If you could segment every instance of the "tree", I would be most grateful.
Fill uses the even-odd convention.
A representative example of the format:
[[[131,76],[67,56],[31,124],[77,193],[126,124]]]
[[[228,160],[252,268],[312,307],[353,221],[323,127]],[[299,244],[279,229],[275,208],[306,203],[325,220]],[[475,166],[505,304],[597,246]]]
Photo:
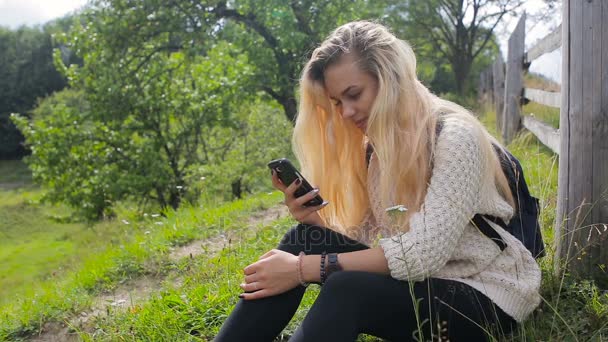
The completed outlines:
[[[52,55],[53,45],[51,36],[46,29],[23,27],[13,31],[0,27],[0,61],[3,65],[0,69],[0,118],[0,159],[18,158],[26,153],[22,145],[24,138],[9,119],[10,113],[15,112],[25,113],[33,108],[38,98],[47,96],[53,92],[61,89],[66,85],[66,81],[54,68]]]
[[[209,162],[209,155],[229,148],[233,141],[228,139],[222,147],[214,145],[215,134],[206,130],[210,127],[219,126],[238,129],[237,108],[240,101],[247,99],[236,81],[244,81],[249,73],[246,56],[241,54],[226,43],[215,44],[204,56],[189,56],[186,52],[152,53],[165,37],[131,46],[126,49],[142,52],[118,56],[107,50],[107,38],[113,34],[112,28],[105,20],[104,14],[98,13],[86,26],[78,26],[66,42],[84,61],[82,66],[72,65],[68,68],[62,66],[60,52],[56,53],[56,63],[70,80],[70,84],[80,95],[85,106],[68,106],[65,99],[47,104],[48,110],[39,110],[31,124],[23,118],[17,121],[33,152],[29,161],[35,179],[51,188],[50,199],[65,201],[78,208],[89,220],[107,216],[116,201],[130,197],[142,202],[154,200],[162,207],[177,208],[191,190],[186,181],[193,165]]]
[[[23,118],[16,119],[34,153],[29,160],[35,179],[51,188],[50,199],[66,201],[79,209],[91,220],[110,215],[113,203],[129,197],[143,202],[154,201],[162,207],[176,208],[186,199],[196,200],[201,190],[215,187],[219,184],[229,184],[231,196],[240,197],[260,184],[256,176],[270,158],[285,156],[290,146],[285,121],[261,122],[277,110],[265,103],[269,96],[280,105],[291,121],[295,114],[295,87],[300,69],[314,42],[343,20],[354,18],[357,4],[370,4],[366,1],[313,1],[286,3],[281,1],[259,2],[250,1],[201,3],[197,1],[123,0],[94,1],[75,23],[73,31],[60,42],[82,59],[82,65],[65,66],[56,51],[56,65],[69,80],[71,88],[81,96],[84,107],[67,105],[68,99],[52,102],[46,115],[41,110],[30,124]],[[200,177],[214,178],[214,184],[201,185]],[[280,155],[274,145],[265,146],[264,141],[280,142]]]
[[[283,107],[286,116],[291,122],[295,118],[297,107],[294,90],[298,81],[301,68],[315,45],[323,39],[329,32],[340,24],[359,18],[380,18],[384,13],[387,1],[355,0],[292,0],[288,1],[278,0],[265,1],[247,0],[234,1],[218,0],[205,1],[191,0],[160,1],[156,0],[135,1],[119,0],[99,0],[94,3],[93,8],[113,8],[116,17],[115,21],[130,21],[132,26],[124,26],[122,31],[116,33],[114,45],[119,52],[125,44],[117,41],[127,42],[144,37],[150,38],[168,33],[172,38],[172,46],[158,47],[162,49],[179,49],[188,46],[204,50],[205,40],[214,39],[223,39],[232,42],[248,54],[252,65],[256,65],[252,86],[252,91],[262,90]]]
[[[401,12],[401,16],[395,21],[403,23],[407,31],[407,35],[415,45],[433,47],[425,56],[440,56],[449,62],[454,79],[456,90],[459,95],[463,95],[467,90],[474,61],[493,43],[496,26],[508,15],[513,14],[523,5],[524,0],[438,0],[420,1],[408,0],[397,6],[396,10]]]

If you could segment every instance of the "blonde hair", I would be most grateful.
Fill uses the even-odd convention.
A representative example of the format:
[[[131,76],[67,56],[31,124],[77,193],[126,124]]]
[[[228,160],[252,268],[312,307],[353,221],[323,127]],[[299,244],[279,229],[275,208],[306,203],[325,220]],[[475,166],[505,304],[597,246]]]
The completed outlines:
[[[462,107],[434,96],[416,77],[416,59],[413,51],[408,43],[395,37],[385,26],[368,21],[357,21],[340,26],[315,50],[303,70],[300,82],[300,103],[292,140],[294,152],[306,178],[319,187],[322,195],[330,204],[318,212],[327,227],[351,236],[357,236],[359,227],[370,205],[367,190],[367,169],[365,155],[366,143],[371,143],[379,163],[380,181],[379,187],[380,201],[383,209],[400,203],[409,209],[397,224],[398,230],[409,231],[409,216],[419,210],[424,199],[431,172],[438,113],[445,113],[444,120],[459,120],[468,122],[478,133],[492,178],[490,184],[495,184],[499,193],[512,205],[513,200],[505,177],[491,143],[496,141],[470,113]],[[366,137],[350,120],[344,120],[331,103],[324,85],[324,70],[339,60],[341,56],[349,53],[355,54],[359,68],[376,78],[378,85],[378,92],[368,117]]]

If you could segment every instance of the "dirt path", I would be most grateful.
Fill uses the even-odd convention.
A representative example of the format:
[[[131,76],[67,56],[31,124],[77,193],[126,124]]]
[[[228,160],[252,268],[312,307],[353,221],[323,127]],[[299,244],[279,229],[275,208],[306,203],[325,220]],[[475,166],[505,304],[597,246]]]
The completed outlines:
[[[100,295],[94,299],[90,309],[73,318],[69,323],[49,322],[44,324],[39,334],[32,337],[29,341],[42,342],[63,342],[78,341],[78,335],[70,331],[70,326],[79,329],[95,318],[106,314],[110,311],[125,310],[137,303],[148,300],[152,294],[161,290],[167,281],[179,286],[180,278],[171,273],[162,277],[143,276],[126,282],[120,285],[110,293]],[[192,258],[202,254],[212,257],[232,243],[240,241],[240,236],[234,232],[226,231],[207,239],[194,241],[187,245],[175,249],[169,256],[170,260],[177,261],[187,257]],[[255,229],[263,227],[275,220],[289,215],[287,208],[282,204],[254,214],[249,218],[248,226]]]

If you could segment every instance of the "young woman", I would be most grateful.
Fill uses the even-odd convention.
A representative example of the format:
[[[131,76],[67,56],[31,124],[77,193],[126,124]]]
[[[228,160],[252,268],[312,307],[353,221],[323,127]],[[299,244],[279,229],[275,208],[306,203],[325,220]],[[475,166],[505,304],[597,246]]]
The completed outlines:
[[[521,242],[494,223],[490,223],[508,245],[503,251],[470,222],[477,213],[499,217],[508,222],[514,212],[513,198],[491,143],[497,143],[471,114],[461,107],[432,95],[416,78],[416,59],[410,46],[377,23],[359,21],[340,26],[314,51],[303,72],[300,84],[300,106],[293,137],[294,150],[304,174],[328,202],[316,207],[302,205],[316,195],[315,191],[298,198],[293,197],[299,181],[283,185],[273,173],[273,185],[285,193],[285,202],[294,218],[300,222],[285,235],[278,246],[244,269],[241,298],[216,337],[216,341],[272,341],[291,320],[309,283],[321,284],[320,294],[290,341],[355,341],[360,332],[393,341],[430,340],[479,341],[509,333],[539,305],[540,268]]]

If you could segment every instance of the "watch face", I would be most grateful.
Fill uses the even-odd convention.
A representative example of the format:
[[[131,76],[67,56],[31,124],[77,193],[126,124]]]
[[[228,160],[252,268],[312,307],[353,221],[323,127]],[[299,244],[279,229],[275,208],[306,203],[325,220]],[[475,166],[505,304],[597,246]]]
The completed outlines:
[[[329,264],[328,265],[328,270],[332,271],[341,270],[342,268],[338,262],[338,258],[337,254],[329,254],[328,257]]]

